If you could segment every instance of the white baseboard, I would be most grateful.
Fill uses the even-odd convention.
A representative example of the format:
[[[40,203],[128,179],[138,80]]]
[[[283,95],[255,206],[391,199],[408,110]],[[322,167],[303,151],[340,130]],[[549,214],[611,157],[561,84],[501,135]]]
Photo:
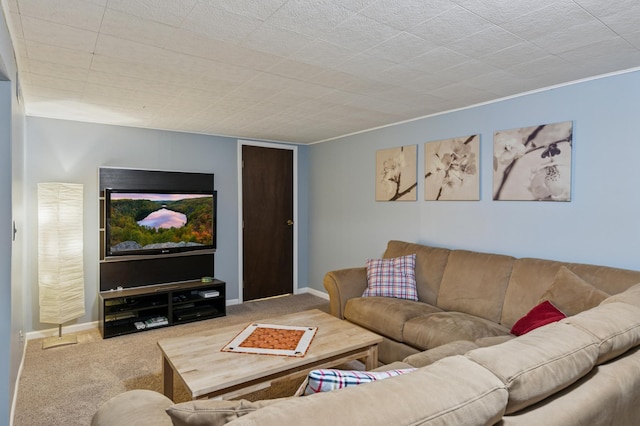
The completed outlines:
[[[327,293],[312,288],[306,287],[304,288],[298,289],[298,294],[307,293],[309,293],[313,295],[324,299],[329,300],[329,297]]]
[[[98,328],[98,321],[94,321],[92,322],[76,324],[71,325],[62,327],[62,335],[70,334],[91,329]],[[31,340],[56,336],[58,335],[58,327],[49,329],[32,331],[26,333],[26,340]]]

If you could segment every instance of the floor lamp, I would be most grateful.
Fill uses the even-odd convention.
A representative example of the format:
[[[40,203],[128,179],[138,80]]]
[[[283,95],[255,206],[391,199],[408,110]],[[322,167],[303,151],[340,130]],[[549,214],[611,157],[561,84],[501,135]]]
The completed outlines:
[[[77,343],[77,337],[73,335],[62,336],[62,324],[85,315],[84,296],[83,242],[83,185],[64,183],[38,183],[38,269],[40,322],[58,324],[58,336],[43,339],[43,349]]]

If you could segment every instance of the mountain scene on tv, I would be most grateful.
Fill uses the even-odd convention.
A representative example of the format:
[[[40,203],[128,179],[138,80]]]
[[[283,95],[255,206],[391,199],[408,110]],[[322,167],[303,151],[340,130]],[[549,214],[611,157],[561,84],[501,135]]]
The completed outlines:
[[[192,194],[156,194],[112,193],[110,204],[109,241],[112,253],[146,250],[167,249],[187,247],[208,246],[213,245],[213,199],[212,195]]]

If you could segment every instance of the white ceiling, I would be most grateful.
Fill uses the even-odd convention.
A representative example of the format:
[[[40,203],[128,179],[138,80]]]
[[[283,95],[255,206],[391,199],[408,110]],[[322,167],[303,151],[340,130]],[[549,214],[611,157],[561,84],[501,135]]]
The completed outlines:
[[[640,2],[636,0],[2,0],[14,42],[27,115],[268,140],[309,143],[572,81],[640,66]]]

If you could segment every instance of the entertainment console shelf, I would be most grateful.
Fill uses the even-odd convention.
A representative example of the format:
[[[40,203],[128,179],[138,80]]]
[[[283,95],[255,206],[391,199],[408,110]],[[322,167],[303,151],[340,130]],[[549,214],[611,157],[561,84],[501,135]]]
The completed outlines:
[[[150,329],[208,319],[226,315],[225,282],[215,279],[210,282],[203,282],[199,280],[177,283],[170,283],[152,286],[100,292],[100,301],[99,305],[100,317],[99,328],[104,338],[133,333]],[[159,322],[155,323],[149,322],[157,318],[166,318],[166,323]]]
[[[216,247],[216,231],[217,193],[214,189],[214,175],[210,173],[146,170],[99,167],[100,243],[99,329],[105,338],[226,315],[226,299],[225,282],[214,278],[214,255]]]

